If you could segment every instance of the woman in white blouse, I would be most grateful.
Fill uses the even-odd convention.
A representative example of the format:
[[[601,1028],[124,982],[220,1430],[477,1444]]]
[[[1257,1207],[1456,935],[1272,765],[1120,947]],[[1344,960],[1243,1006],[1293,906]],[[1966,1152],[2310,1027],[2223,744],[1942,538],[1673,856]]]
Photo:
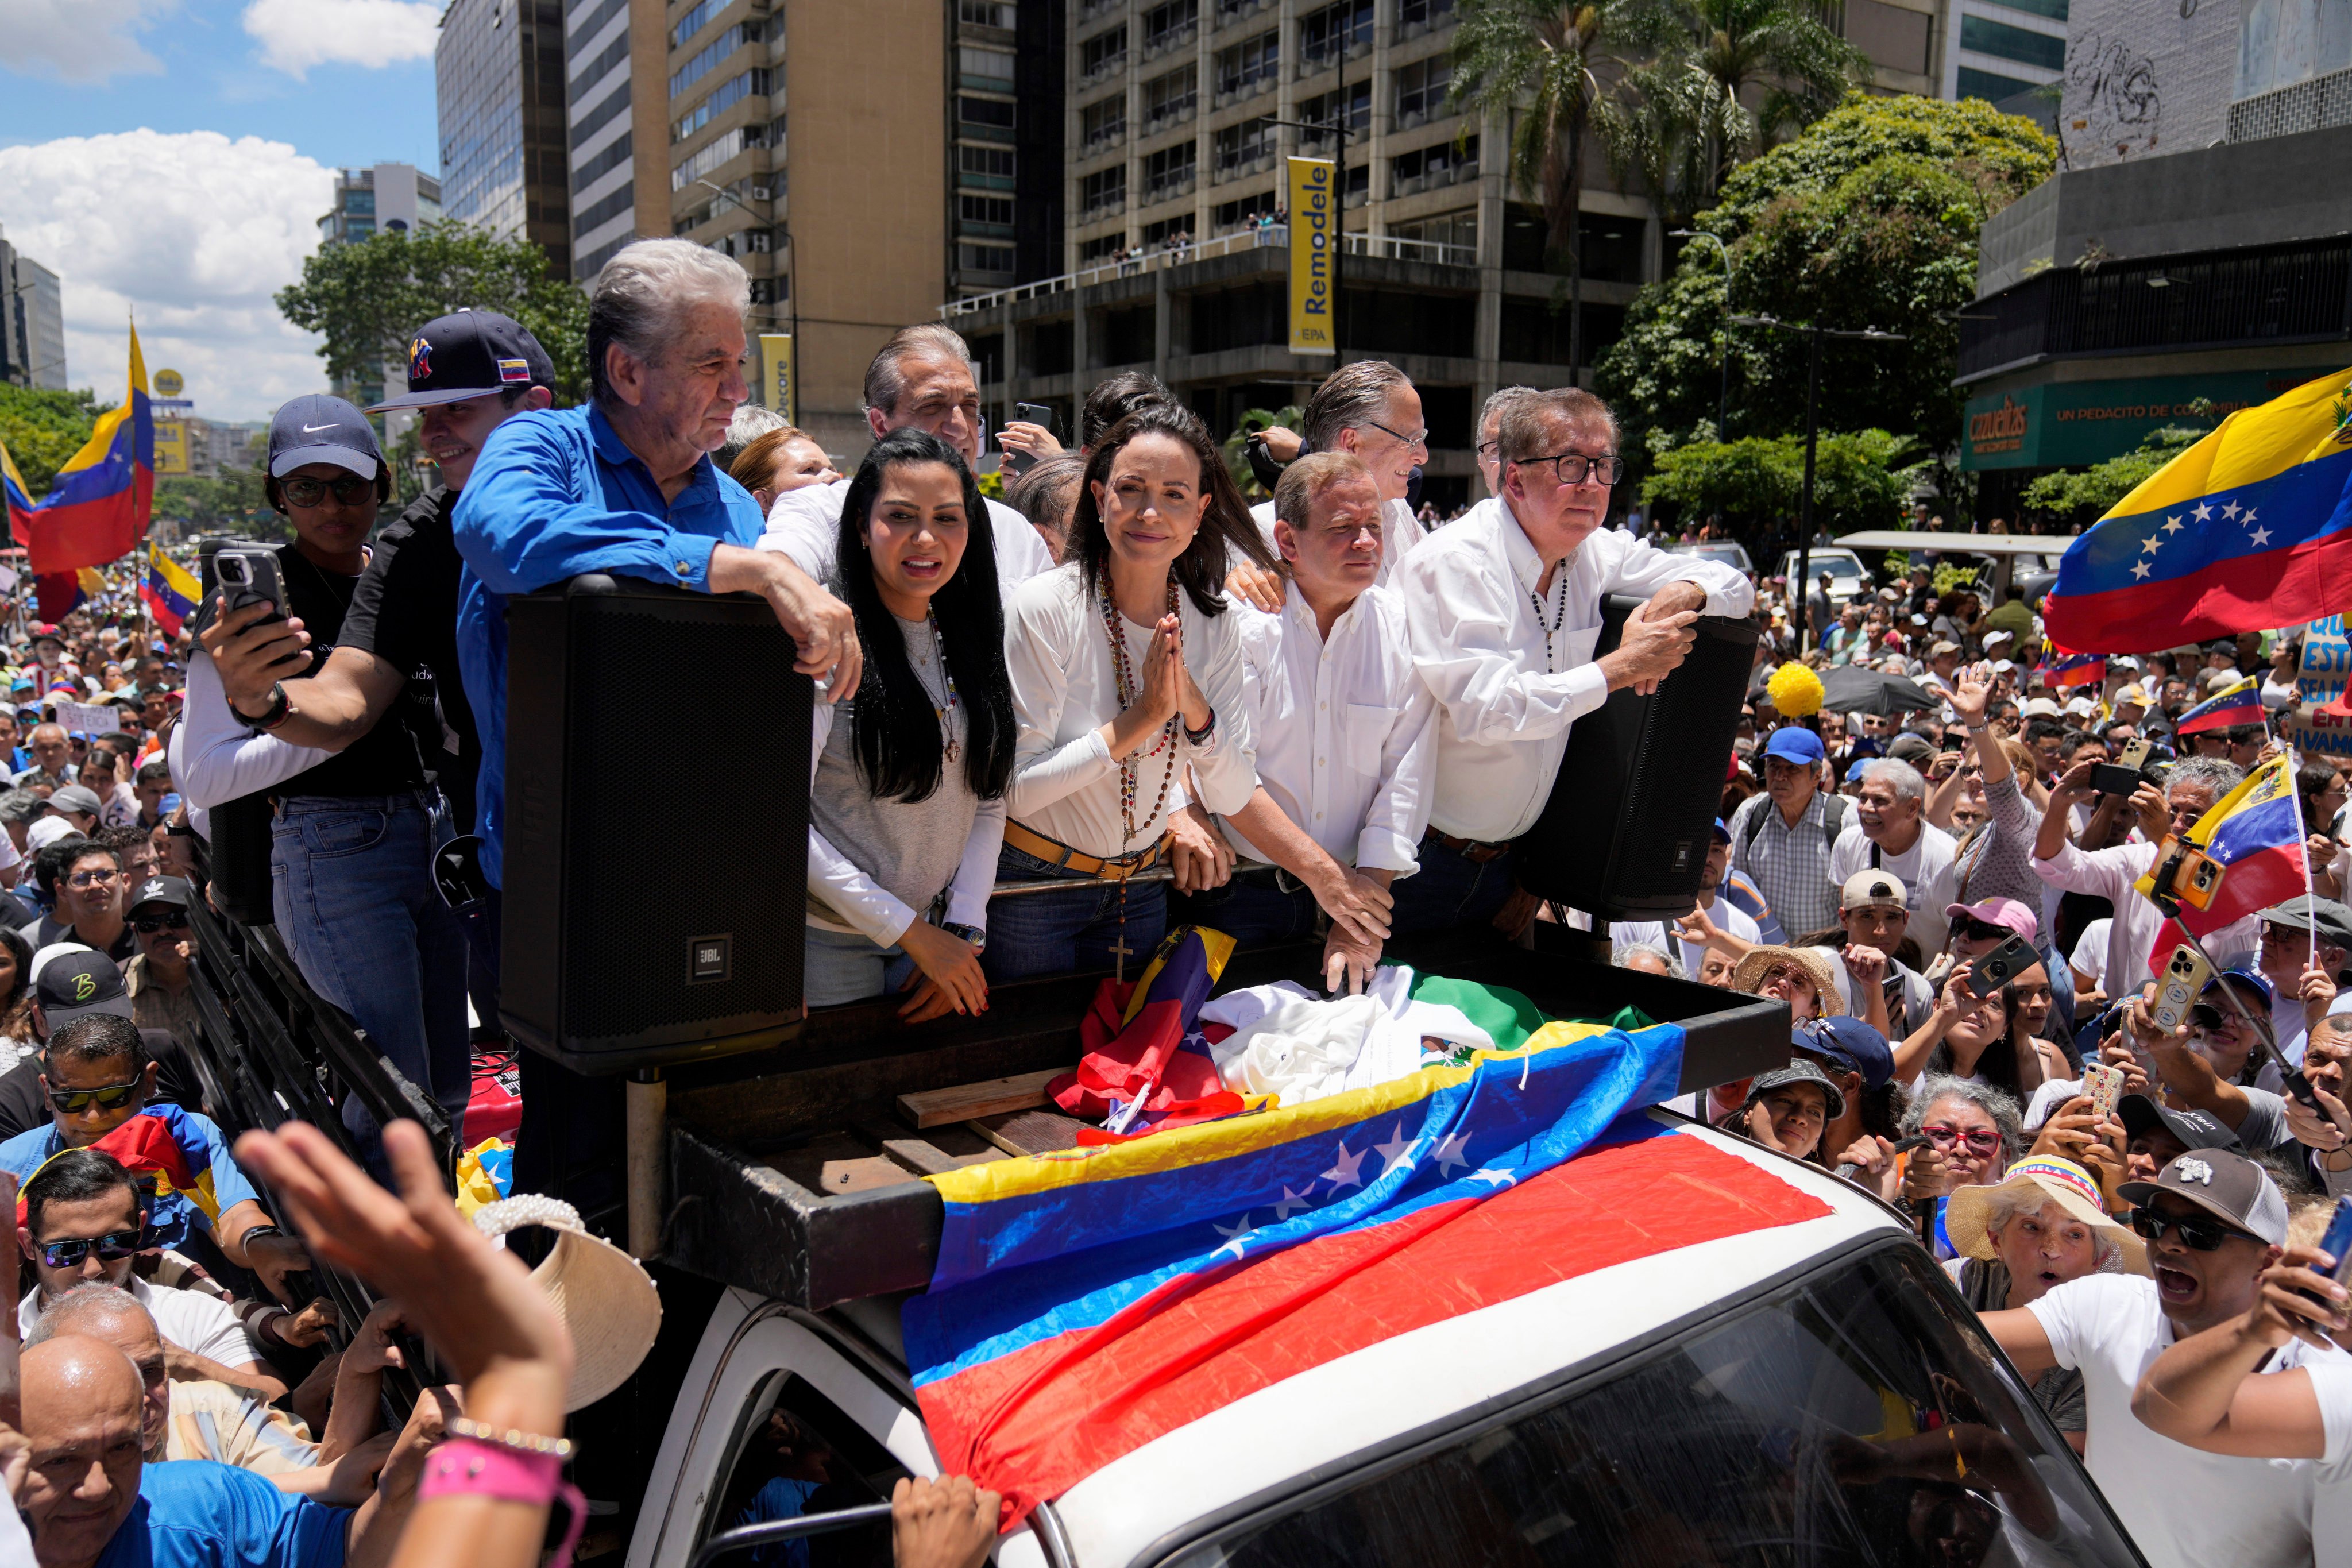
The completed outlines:
[[[832,591],[853,609],[866,668],[856,696],[839,706],[818,704],[814,721],[803,995],[812,1005],[829,1005],[911,989],[901,1014],[911,1022],[985,1010],[988,987],[979,962],[1014,760],[1016,728],[1002,658],[1003,624],[988,510],[958,452],[933,434],[904,428],[874,444],[844,497]]]
[[[1256,786],[1238,627],[1220,591],[1229,553],[1274,565],[1207,430],[1188,409],[1155,405],[1123,417],[1091,451],[1064,564],[1017,589],[1010,606],[1005,649],[1021,738],[998,879],[1070,881],[1069,889],[998,897],[984,965],[991,980],[1112,967],[1116,957],[1138,970],[1165,929],[1165,883],[1128,879],[1160,861],[1170,815],[1192,798],[1215,814],[1241,810]]]

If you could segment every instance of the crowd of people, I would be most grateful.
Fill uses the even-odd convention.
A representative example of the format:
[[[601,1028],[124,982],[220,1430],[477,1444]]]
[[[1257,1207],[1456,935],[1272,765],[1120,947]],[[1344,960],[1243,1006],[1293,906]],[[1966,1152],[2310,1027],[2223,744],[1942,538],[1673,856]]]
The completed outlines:
[[[1845,595],[1742,573],[1608,525],[1624,465],[1608,406],[1580,389],[1501,389],[1475,422],[1482,498],[1449,521],[1414,501],[1429,435],[1412,379],[1380,360],[1341,364],[1314,391],[1255,506],[1197,414],[1145,374],[1109,376],[1085,396],[1069,447],[1026,421],[1000,431],[1007,491],[984,495],[981,391],[963,340],[931,323],[891,335],[863,384],[871,443],[854,466],[745,398],[742,269],[682,240],[621,250],[591,288],[588,404],[556,409],[546,348],[505,316],[464,310],[415,328],[406,386],[372,411],[310,395],[278,411],[264,458],[266,494],[294,536],[274,552],[284,604],[208,599],[177,641],[154,637],[114,595],[20,633],[0,816],[0,1167],[23,1184],[19,1497],[43,1563],[199,1560],[183,1538],[213,1530],[257,1562],[514,1561],[534,1554],[559,1486],[565,1339],[513,1262],[455,1218],[417,1131],[341,1101],[351,1161],[299,1122],[228,1148],[194,1070],[192,910],[235,880],[261,889],[293,962],[466,1139],[477,1031],[496,1020],[507,777],[505,600],[593,571],[765,599],[819,692],[812,731],[803,993],[813,1009],[894,997],[907,1025],[987,1010],[993,986],[1036,975],[1126,968],[1185,923],[1258,944],[1315,942],[1327,990],[1362,991],[1396,937],[1474,925],[1518,940],[1538,921],[1595,930],[1620,964],[1786,1003],[1794,1022],[1788,1066],[1688,1097],[1679,1109],[1900,1205],[2154,1563],[2299,1563],[2343,1478],[2346,1299],[2314,1245],[2352,1180],[2352,935],[2343,773],[2313,756],[2295,773],[2312,889],[2206,938],[2218,972],[2175,1026],[2152,1008],[2161,913],[2133,884],[2278,743],[2266,724],[2175,734],[2187,709],[2251,677],[2273,715],[2297,703],[2295,628],[2106,663],[2103,678],[2063,687],[2023,594],[1993,607],[1960,563],[1913,558]],[[1703,616],[1755,619],[1759,653],[1693,910],[1606,929],[1519,886],[1515,848],[1550,797],[1575,721],[1675,675]],[[971,1562],[994,1500],[964,1482],[905,1489],[900,1560]],[[423,1334],[465,1386],[377,1430],[402,1330]],[[393,471],[367,413],[412,409],[439,482],[388,521]],[[381,1284],[394,1299],[354,1326],[308,1289],[312,1256]],[[562,1069],[526,1058],[517,1172],[568,1100]],[[1848,666],[1887,678],[1868,711],[1826,710],[1819,679]],[[1602,601],[1643,601],[1602,654]],[[2136,742],[2150,747],[2120,789],[2111,765]],[[292,1212],[269,1213],[241,1157]],[[185,1173],[156,1190],[142,1160]]]

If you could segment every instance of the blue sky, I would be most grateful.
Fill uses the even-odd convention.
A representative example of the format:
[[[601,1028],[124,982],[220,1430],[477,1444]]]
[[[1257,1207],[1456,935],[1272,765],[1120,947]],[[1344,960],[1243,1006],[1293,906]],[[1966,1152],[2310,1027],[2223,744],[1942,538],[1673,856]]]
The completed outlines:
[[[433,49],[444,0],[0,0],[0,223],[12,245],[60,275],[65,304],[68,384],[121,397],[127,318],[136,320],[148,367],[180,369],[200,417],[260,419],[290,395],[324,389],[315,340],[287,326],[272,301],[317,247],[316,221],[330,205],[332,170],[396,161],[438,170]]]

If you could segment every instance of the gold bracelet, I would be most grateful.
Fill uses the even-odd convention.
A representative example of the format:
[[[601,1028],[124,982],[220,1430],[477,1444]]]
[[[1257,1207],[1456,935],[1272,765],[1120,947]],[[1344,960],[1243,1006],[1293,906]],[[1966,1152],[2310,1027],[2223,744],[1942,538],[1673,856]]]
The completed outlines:
[[[460,1416],[448,1420],[446,1429],[450,1436],[486,1443],[527,1454],[568,1460],[575,1451],[575,1445],[568,1438],[550,1437],[516,1428],[498,1429],[471,1418]]]

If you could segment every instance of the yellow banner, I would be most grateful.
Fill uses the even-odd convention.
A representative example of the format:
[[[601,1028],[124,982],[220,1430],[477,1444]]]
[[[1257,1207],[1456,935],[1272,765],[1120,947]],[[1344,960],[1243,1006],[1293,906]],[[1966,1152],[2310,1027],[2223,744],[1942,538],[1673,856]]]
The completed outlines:
[[[187,477],[192,473],[185,423],[176,420],[157,420],[153,427],[153,472],[156,477]]]
[[[793,339],[791,334],[762,333],[759,339],[761,355],[761,405],[797,425],[797,392]]]
[[[1333,325],[1333,258],[1339,231],[1336,168],[1331,160],[1292,157],[1287,160],[1290,305],[1289,315],[1289,350],[1300,355],[1337,354]]]

